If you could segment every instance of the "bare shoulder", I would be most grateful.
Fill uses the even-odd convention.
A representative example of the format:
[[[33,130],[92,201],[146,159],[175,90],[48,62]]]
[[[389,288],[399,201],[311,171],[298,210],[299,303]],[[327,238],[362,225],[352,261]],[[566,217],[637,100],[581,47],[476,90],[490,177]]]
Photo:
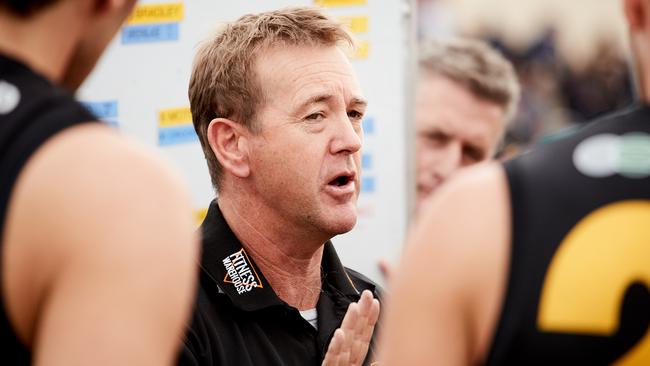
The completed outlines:
[[[57,233],[80,234],[87,238],[98,235],[106,235],[126,229],[123,225],[134,219],[138,219],[137,226],[141,229],[157,225],[159,231],[166,231],[168,227],[158,226],[166,220],[173,220],[177,223],[171,227],[192,227],[191,208],[186,188],[180,176],[162,160],[153,150],[122,137],[107,127],[95,125],[86,125],[72,128],[55,136],[39,149],[29,161],[18,180],[13,196],[21,204],[14,208],[26,207],[31,218],[37,217],[43,228],[48,228],[48,224],[55,224],[58,229]]]
[[[501,165],[496,162],[465,169],[445,184],[427,202],[408,237],[403,258],[393,283],[391,309],[387,323],[386,359],[390,364],[438,364],[455,365],[480,363],[486,352],[499,311],[507,271],[510,216],[507,182]]]
[[[438,197],[434,197],[429,204],[414,245],[425,251],[428,246],[432,256],[448,256],[443,268],[448,275],[445,280],[450,282],[449,291],[454,292],[463,309],[467,310],[466,319],[474,343],[468,346],[474,362],[482,362],[488,350],[494,328],[499,317],[509,269],[511,230],[511,215],[509,189],[503,166],[497,162],[491,162],[463,170],[442,189]],[[423,238],[433,238],[428,244]]]
[[[57,319],[63,319],[59,314],[68,314],[82,320],[82,311],[111,305],[129,311],[137,308],[132,301],[146,299],[139,304],[159,298],[163,289],[171,296],[176,296],[168,305],[179,310],[173,318],[180,322],[181,310],[189,307],[198,247],[189,196],[182,180],[177,173],[160,159],[154,151],[130,141],[105,126],[93,124],[73,127],[60,133],[49,140],[31,157],[16,182],[7,216],[3,268],[9,311],[25,341],[31,339],[30,329],[35,327],[36,305],[48,301]],[[165,310],[168,304],[161,304],[159,308]],[[105,299],[103,293],[113,295]],[[121,296],[129,294],[144,296]]]
[[[418,220],[412,233],[410,245],[416,247],[420,250],[431,251],[442,250],[449,251],[469,260],[473,257],[480,256],[482,250],[491,251],[491,246],[497,245],[507,238],[510,208],[507,182],[501,165],[497,163],[488,163],[466,169],[458,174],[444,185],[426,203],[421,216]]]

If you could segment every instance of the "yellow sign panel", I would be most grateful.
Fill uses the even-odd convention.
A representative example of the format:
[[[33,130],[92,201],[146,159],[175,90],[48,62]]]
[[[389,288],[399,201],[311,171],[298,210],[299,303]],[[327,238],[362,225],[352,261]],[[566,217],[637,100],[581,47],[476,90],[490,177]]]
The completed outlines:
[[[144,4],[136,6],[127,20],[127,24],[132,25],[140,24],[163,23],[180,22],[184,17],[184,8],[183,3],[179,2],[180,3],[166,3]]]
[[[187,124],[192,122],[192,117],[191,112],[189,107],[182,107],[180,108],[175,108],[160,110],[159,113],[159,127],[169,127]]]
[[[337,19],[351,32],[354,33],[368,33],[368,16],[342,16]]]
[[[206,208],[199,208],[201,209],[196,209],[194,212],[195,223],[199,226],[201,225],[207,214],[208,209]]]
[[[356,42],[356,47],[352,49],[347,49],[345,50],[348,57],[352,60],[364,60],[369,57],[370,47],[369,41],[365,40]]]
[[[315,0],[315,3],[320,6],[327,7],[353,6],[356,5],[365,5],[367,4],[367,0]]]

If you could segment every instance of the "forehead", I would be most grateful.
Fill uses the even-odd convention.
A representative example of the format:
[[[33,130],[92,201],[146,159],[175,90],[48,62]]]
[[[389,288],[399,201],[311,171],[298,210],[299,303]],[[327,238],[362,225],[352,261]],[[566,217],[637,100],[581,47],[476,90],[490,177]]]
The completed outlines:
[[[355,74],[345,54],[336,46],[278,46],[272,47],[259,53],[254,66],[259,83],[267,100],[281,100],[285,103],[297,103],[318,93],[328,93],[341,96],[346,99],[360,97],[361,91]]]
[[[458,83],[447,78],[429,74],[424,74],[418,82],[417,87],[415,108],[416,124],[416,129],[422,132],[426,130],[442,130],[445,134],[467,140],[480,141],[489,145],[496,144],[505,126],[505,109],[498,104],[478,97]]]

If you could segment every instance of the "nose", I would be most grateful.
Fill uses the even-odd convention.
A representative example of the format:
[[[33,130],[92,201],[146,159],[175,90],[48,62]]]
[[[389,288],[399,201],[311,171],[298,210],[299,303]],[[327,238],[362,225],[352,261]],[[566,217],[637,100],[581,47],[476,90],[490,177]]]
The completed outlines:
[[[330,146],[330,153],[335,154],[344,153],[349,154],[353,154],[357,152],[361,149],[362,143],[363,132],[361,128],[361,124],[350,120],[346,113],[343,117],[337,119],[334,128],[335,128],[334,137]]]

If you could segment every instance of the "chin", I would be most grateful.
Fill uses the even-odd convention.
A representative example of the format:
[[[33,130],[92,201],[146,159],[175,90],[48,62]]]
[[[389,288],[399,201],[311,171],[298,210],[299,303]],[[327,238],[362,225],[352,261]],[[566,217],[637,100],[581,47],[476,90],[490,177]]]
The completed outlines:
[[[356,224],[357,220],[357,214],[356,208],[352,211],[344,212],[337,215],[329,220],[328,226],[328,230],[331,234],[336,235],[343,234],[348,232],[352,230]]]
[[[356,224],[356,220],[354,220],[354,222],[343,224],[340,225],[335,228],[335,230],[333,230],[333,234],[336,235],[344,234],[352,230]]]

